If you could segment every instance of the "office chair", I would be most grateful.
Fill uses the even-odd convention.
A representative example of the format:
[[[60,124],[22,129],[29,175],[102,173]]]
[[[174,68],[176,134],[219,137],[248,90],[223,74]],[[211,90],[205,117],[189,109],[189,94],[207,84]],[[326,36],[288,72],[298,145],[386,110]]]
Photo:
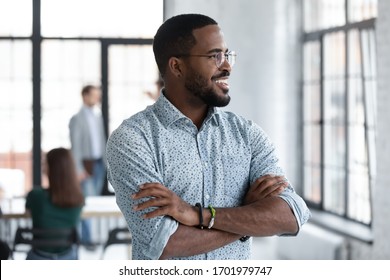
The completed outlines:
[[[69,247],[75,245],[79,246],[79,237],[76,228],[43,229],[35,228],[30,228],[20,227],[16,230],[13,246],[12,253],[17,252],[24,252],[26,253],[30,250],[22,250],[18,249],[19,245],[26,244],[24,245],[29,245],[29,249],[33,248],[56,247]]]
[[[4,241],[0,240],[0,260],[8,260],[10,258],[11,254],[11,250],[7,243]]]
[[[103,247],[101,258],[102,259],[104,258],[104,254],[108,246],[116,244],[124,244],[131,245],[132,243],[131,233],[129,232],[128,228],[124,227],[122,228],[115,228],[109,231],[108,237]]]

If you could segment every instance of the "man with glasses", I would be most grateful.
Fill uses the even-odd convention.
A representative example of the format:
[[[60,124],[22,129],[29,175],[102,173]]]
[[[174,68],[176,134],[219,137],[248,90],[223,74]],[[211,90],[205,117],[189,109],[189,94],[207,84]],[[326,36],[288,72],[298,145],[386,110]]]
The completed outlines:
[[[303,200],[297,195],[280,168],[272,144],[262,129],[254,123],[232,113],[218,109],[230,103],[229,86],[229,77],[236,58],[235,52],[228,49],[221,30],[216,22],[207,16],[195,14],[184,14],[172,18],[164,22],[155,35],[153,46],[155,58],[165,86],[155,104],[124,121],[111,135],[107,144],[108,178],[115,190],[118,204],[126,219],[133,238],[132,259],[250,259],[251,236],[296,235],[309,217],[310,213]]]

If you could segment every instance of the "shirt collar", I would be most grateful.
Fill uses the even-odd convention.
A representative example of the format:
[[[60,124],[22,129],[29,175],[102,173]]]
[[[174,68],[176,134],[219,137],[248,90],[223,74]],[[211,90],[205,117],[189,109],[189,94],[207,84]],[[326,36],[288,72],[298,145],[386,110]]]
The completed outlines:
[[[181,119],[189,119],[183,113],[178,110],[164,95],[162,91],[157,101],[153,104],[153,109],[155,113],[161,122],[166,128],[175,122]],[[216,125],[219,125],[218,117],[220,113],[220,109],[211,106],[204,122],[205,123],[213,119]]]
[[[86,113],[87,114],[93,114],[94,110],[93,111],[93,107],[90,107],[84,104],[82,107],[82,111]]]
[[[216,107],[211,107],[209,110],[209,111],[204,122],[205,123],[206,123],[210,121],[214,121],[212,122],[217,126],[219,126],[219,120],[221,111],[222,110]]]

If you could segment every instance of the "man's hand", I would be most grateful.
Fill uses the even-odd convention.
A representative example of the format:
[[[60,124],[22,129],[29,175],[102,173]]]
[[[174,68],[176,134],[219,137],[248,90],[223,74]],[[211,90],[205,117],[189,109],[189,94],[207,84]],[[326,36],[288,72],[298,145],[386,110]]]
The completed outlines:
[[[83,173],[79,173],[77,177],[79,182],[81,183],[83,181],[89,178],[90,177],[92,176],[86,171],[81,172]]]
[[[264,175],[253,182],[244,198],[244,205],[247,205],[267,197],[276,196],[283,192],[285,188],[289,185],[284,176]]]
[[[141,185],[138,192],[132,195],[132,199],[137,200],[143,198],[149,198],[148,200],[142,203],[136,205],[133,209],[137,211],[143,210],[152,207],[156,207],[158,208],[148,213],[143,216],[145,218],[154,218],[154,217],[167,215],[170,216],[182,224],[189,226],[194,226],[199,223],[199,219],[197,211],[195,207],[191,205],[184,201],[172,191],[166,187],[158,183],[148,183]]]

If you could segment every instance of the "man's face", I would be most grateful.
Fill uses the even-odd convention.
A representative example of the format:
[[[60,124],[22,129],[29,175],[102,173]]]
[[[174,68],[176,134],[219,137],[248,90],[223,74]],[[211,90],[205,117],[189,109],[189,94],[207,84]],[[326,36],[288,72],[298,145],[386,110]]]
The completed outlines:
[[[185,88],[204,103],[210,106],[222,107],[228,105],[230,101],[228,80],[231,70],[230,64],[226,61],[217,69],[215,57],[207,57],[191,56],[186,58],[186,70]],[[217,25],[209,25],[202,28],[194,30],[193,33],[196,39],[197,43],[192,49],[190,55],[213,55],[221,51],[225,53],[227,50],[226,45],[223,39],[223,35],[220,29]]]
[[[99,89],[97,88],[92,88],[86,96],[84,96],[84,103],[88,106],[92,107],[96,105],[100,102],[101,98],[101,93]]]

